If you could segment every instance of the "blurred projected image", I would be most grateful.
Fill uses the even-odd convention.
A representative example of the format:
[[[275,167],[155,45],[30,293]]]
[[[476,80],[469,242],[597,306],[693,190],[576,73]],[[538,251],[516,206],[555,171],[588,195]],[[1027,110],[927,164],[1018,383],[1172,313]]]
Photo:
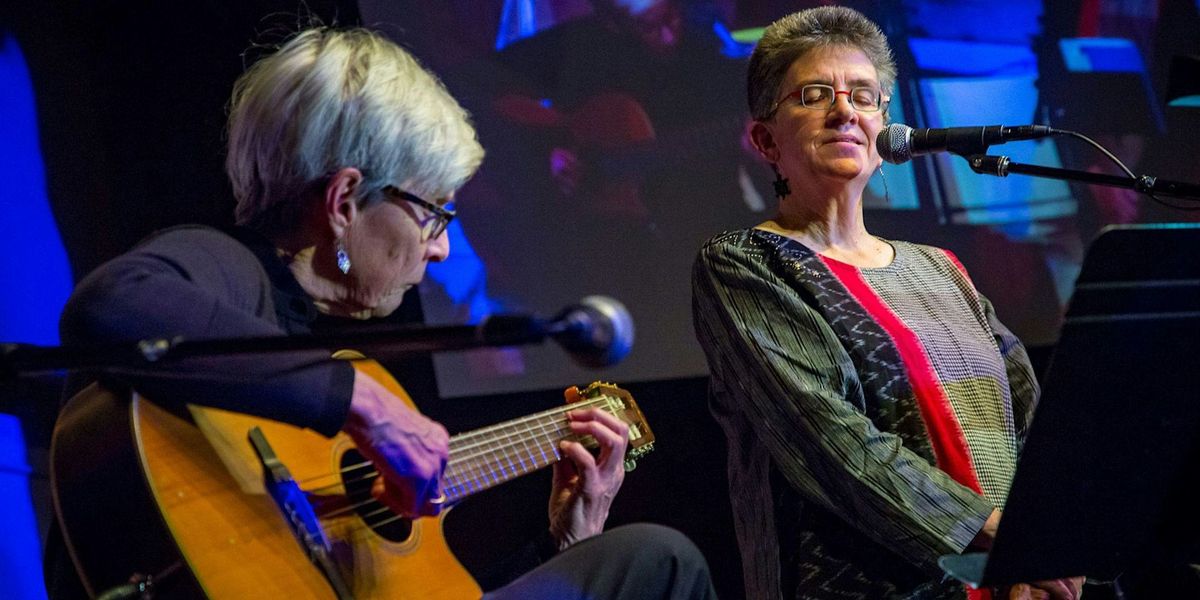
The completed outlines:
[[[912,163],[896,165],[885,162],[881,165],[879,175],[870,179],[863,198],[865,208],[879,210],[902,210],[909,211],[921,208],[915,173]],[[899,89],[892,94],[888,109],[891,120],[897,122],[905,121],[905,107],[906,101]]]
[[[633,351],[622,364],[596,373],[576,366],[554,345],[446,354],[435,358],[440,392],[447,397],[556,387],[564,378],[645,381],[704,375],[706,369],[692,332],[689,278],[692,260],[703,241],[722,231],[754,225],[774,215],[773,174],[747,145],[746,60],[763,26],[784,14],[823,2],[744,2],[736,0],[451,0],[434,7],[415,1],[363,0],[363,22],[377,24],[431,65],[472,114],[488,155],[479,174],[458,194],[459,217],[451,227],[451,259],[430,267],[430,281],[420,291],[428,324],[469,323],[496,312],[534,313],[548,318],[587,295],[616,297],[631,311],[637,332]],[[1135,164],[1148,144],[1145,134],[1114,128],[1100,89],[1115,77],[1133,86],[1148,118],[1137,129],[1161,134],[1162,122],[1142,57],[1157,13],[1139,21],[1117,16],[1092,23],[1046,11],[1040,0],[1016,0],[999,7],[986,2],[902,1],[852,3],[885,27],[903,67],[889,110],[890,121],[917,127],[1048,124],[1093,135]],[[865,193],[868,222],[896,237],[941,245],[957,253],[1014,331],[1032,346],[1053,343],[1087,243],[1100,225],[1137,219],[1137,204],[1125,193],[1021,176],[998,179],[972,173],[963,158],[942,154],[884,167]],[[998,145],[992,151],[1021,163],[1105,171],[1107,167],[1061,140]],[[1057,42],[1061,39],[1106,35],[1113,23],[1136,24],[1128,41]],[[1103,13],[1129,3],[1089,3]]]
[[[571,3],[505,2],[487,50],[440,71],[457,94],[460,81],[465,104],[473,113],[489,155],[480,174],[459,195],[461,230],[453,231],[451,260],[429,269],[434,284],[423,289],[423,308],[430,323],[464,322],[495,311],[530,312],[549,317],[583,297],[598,293],[616,298],[630,310],[638,333],[632,354],[602,376],[627,381],[703,375],[705,362],[694,342],[690,317],[690,264],[698,247],[713,234],[765,220],[773,199],[769,194],[770,174],[748,147],[744,137],[748,119],[744,96],[745,60],[753,45],[734,38],[716,4],[673,1],[604,0],[571,7]],[[534,347],[437,356],[440,391],[446,396],[553,387],[569,372],[581,380],[598,376],[571,365],[560,348]]]

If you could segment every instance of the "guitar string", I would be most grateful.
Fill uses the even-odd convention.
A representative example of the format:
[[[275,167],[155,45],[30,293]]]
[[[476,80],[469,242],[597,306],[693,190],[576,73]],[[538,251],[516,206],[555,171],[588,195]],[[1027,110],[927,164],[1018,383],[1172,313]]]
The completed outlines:
[[[602,405],[610,406],[615,404],[614,400],[619,400],[606,395],[593,398],[585,398],[573,403],[553,408],[512,420],[485,427],[458,435],[453,439],[467,439],[491,433],[495,430],[517,425],[525,422],[544,419],[545,417],[554,416],[582,408],[587,408]]]
[[[497,429],[505,427],[514,427],[518,424],[532,419],[562,414],[578,408],[582,404],[586,404],[585,409],[603,404],[602,408],[607,408],[614,414],[612,398],[607,396],[585,399],[563,407],[559,407],[510,421],[460,434],[451,438],[450,442],[452,454],[455,449],[455,444]],[[345,467],[338,471],[308,477],[297,481],[301,485],[328,478],[343,475],[362,467],[373,465],[370,461],[355,464]],[[527,433],[533,429],[529,428],[523,431],[515,431],[508,434]],[[448,464],[452,464],[461,457],[455,457]]]
[[[487,469],[488,462],[474,464],[469,468],[446,478],[449,484],[444,489],[448,496],[455,499],[490,488],[510,480],[518,476],[530,473],[562,459],[558,450],[551,448],[550,453],[551,459],[543,453],[543,461],[538,461],[531,456],[528,464],[522,459],[519,466],[509,458],[509,468],[501,464],[498,472],[495,468]]]
[[[370,513],[359,515],[366,521],[368,516],[373,516],[383,513],[394,514],[383,502],[373,497],[344,506],[337,509],[319,514],[319,518],[334,518],[357,511],[362,508],[368,508],[374,506],[382,507]],[[458,498],[459,494],[451,490],[461,489],[476,492],[506,482],[509,478],[502,479],[495,477],[495,471],[490,471],[493,477],[491,482],[477,477],[446,486],[447,495],[454,499]],[[363,483],[374,480],[378,475],[378,471],[371,471],[356,479],[346,480],[347,484]],[[535,461],[532,467],[523,467],[520,472],[513,471],[511,475],[525,474],[552,464],[555,461],[545,460],[545,464],[539,464]],[[462,474],[447,474],[446,479],[450,481]],[[551,454],[557,460],[561,460],[561,456],[555,450]],[[357,494],[346,493],[346,497],[352,497]],[[337,484],[323,489],[337,488]],[[374,528],[380,524],[369,524]],[[368,462],[365,466],[373,466]]]
[[[366,508],[373,504],[378,504],[382,505],[382,503],[372,497],[370,499],[348,505],[332,511],[320,513],[317,514],[319,519],[335,518],[356,511],[361,508]]]
[[[307,478],[298,482],[306,484],[334,477],[343,476],[339,480],[327,485],[305,489],[311,493],[321,493],[335,490],[344,483],[357,483],[378,477],[379,473],[376,469],[366,473],[355,473],[367,468],[374,469],[376,465],[368,460],[345,468],[337,472]],[[520,445],[528,449],[527,438],[534,429],[530,428],[526,431],[520,432],[526,439],[505,440],[506,443],[492,447],[488,452],[482,452],[457,458],[447,464],[447,477],[461,476],[477,468],[480,461],[473,460],[490,453],[496,455]],[[563,435],[570,430],[566,427],[558,427],[548,431],[543,425],[537,435],[544,438],[559,437],[566,439],[571,436]],[[512,454],[508,452],[501,456],[490,457],[496,460]],[[355,474],[355,478],[344,478],[345,475]],[[510,464],[515,466],[510,457]]]
[[[394,522],[402,519],[409,518],[402,515],[394,514],[393,515],[376,523],[367,523],[365,528],[361,527],[355,527],[355,529],[366,529],[371,530]]]
[[[522,459],[519,469],[508,454],[511,470],[501,467],[500,478],[495,470],[481,472],[482,477],[472,477],[463,482],[447,486],[447,491],[455,489],[468,490],[472,493],[495,486],[519,475],[523,475],[549,465],[562,458],[556,448],[551,453],[555,460],[551,460],[542,452],[544,464],[540,464],[531,457],[532,466],[527,466]],[[372,497],[348,506],[342,507],[336,510],[320,514],[319,518],[326,519],[335,518],[365,508],[373,506],[379,507],[370,512],[359,516],[368,527],[376,528],[406,517],[395,513],[382,502]],[[547,431],[545,422],[539,426],[542,437],[550,438],[555,437],[564,438],[563,434],[570,428],[558,427]],[[515,447],[519,444],[528,449],[527,438],[508,442],[505,448]],[[350,483],[367,481],[377,476],[378,472],[373,472],[355,480]],[[383,514],[390,515],[382,521],[372,522],[368,518]],[[473,473],[448,474],[447,481],[459,475],[467,475]],[[455,499],[460,495],[453,491],[450,495]],[[358,466],[371,466],[369,462]],[[491,480],[486,479],[486,475],[491,475]],[[564,436],[568,438],[579,436]]]
[[[395,513],[387,506],[372,498],[355,505],[359,507],[377,504],[381,507],[364,515],[360,515],[361,523],[347,526],[349,534],[359,536],[359,539],[368,539],[372,536],[380,534],[375,529],[405,519],[415,521],[423,517],[412,517]],[[348,513],[345,508],[336,512],[320,515],[318,519],[326,519]],[[386,514],[390,515],[378,521],[373,522],[368,518]],[[561,460],[561,456],[555,450],[554,454],[557,460]],[[502,483],[499,481],[494,484]]]
[[[356,533],[361,533],[365,536],[373,530],[391,523],[409,518],[410,521],[420,517],[409,517],[405,515],[397,514],[384,505],[379,510],[375,510],[366,515],[361,516],[361,524],[355,524],[349,527]],[[468,491],[468,484],[477,484],[475,490],[469,490],[471,494],[500,484],[513,478],[519,474],[529,473],[539,468],[547,466],[555,461],[547,461],[542,466],[532,469],[528,469],[521,473],[514,472],[502,474],[506,475],[504,479],[497,478],[496,473],[491,469],[492,481],[478,478],[470,479],[462,484],[446,486],[446,494],[451,500],[458,498],[460,494],[450,491],[459,488]],[[546,430],[546,424],[541,424],[540,427],[542,431],[541,436],[547,438],[547,441],[554,437],[562,438],[562,432],[569,431],[569,427],[557,427],[552,430]],[[378,521],[374,522],[368,520],[367,516],[378,516],[384,514],[389,515]],[[562,455],[559,455],[558,449],[552,449],[551,454],[556,461],[562,460]],[[373,498],[363,503],[364,505],[377,504],[384,504]],[[556,436],[547,436],[547,433],[556,434]],[[516,445],[516,443],[510,443],[509,445]],[[446,479],[450,480],[450,475]]]
[[[481,445],[477,443],[463,447],[460,442],[469,437],[478,437],[478,430],[450,438],[451,454],[455,454],[447,464],[447,470],[464,462],[473,460],[488,453],[494,454],[496,450],[513,446],[521,440],[499,447],[487,448],[482,452],[462,454],[463,449],[476,449]],[[298,486],[334,477],[344,476],[362,468],[375,466],[369,460],[342,468],[338,471],[309,477],[297,481]],[[609,398],[605,397],[574,403],[565,409],[561,408],[540,413],[541,416],[556,416],[575,409],[577,405],[586,403],[589,407],[600,405],[615,414],[613,405],[606,402]],[[542,435],[545,436],[544,423],[540,423],[537,427],[527,427],[522,430],[507,431],[503,436],[510,438],[515,435],[526,435],[538,429],[542,429]],[[521,419],[488,428],[493,430],[503,427],[514,427],[519,422],[529,421],[530,417]],[[340,484],[336,482],[329,485],[313,488],[313,492],[324,491],[336,488]],[[551,433],[560,433],[567,428],[561,428]],[[495,436],[489,441],[494,443]]]
[[[531,437],[540,438],[551,438],[570,431],[569,423],[565,420],[556,420],[556,421],[540,423],[536,428],[529,427],[524,430],[511,432],[505,435],[503,439],[494,438],[484,443],[489,445],[476,444],[469,447],[472,452],[463,454],[461,449],[451,449],[459,453],[448,463],[447,469],[455,468],[464,464],[468,465],[476,463],[480,457],[497,458],[499,451],[522,445]],[[503,453],[507,455],[512,453]]]
[[[489,453],[483,452],[449,462],[447,467],[446,480],[466,477],[468,481],[448,487],[466,487],[465,484],[479,482],[490,483],[482,479],[489,475],[498,483],[497,471],[482,469],[490,462],[502,462],[506,457],[513,472],[520,471],[522,475],[555,462],[547,460],[540,466],[535,459],[531,459],[535,468],[518,468],[511,458],[515,453],[510,450],[520,445],[528,450],[528,434],[535,430],[531,429],[522,432],[526,437],[514,440],[506,440],[504,444],[490,448],[490,460],[474,460]],[[354,478],[342,478],[335,482],[327,485],[304,489],[308,493],[317,493],[333,492],[347,484],[359,483],[372,480],[380,475],[369,460],[334,473],[308,478],[302,481],[307,483],[340,475],[345,475],[368,468],[373,470],[363,473],[356,473]],[[578,436],[569,435],[569,428],[560,426],[549,430],[543,425],[537,437],[545,438],[546,443],[554,439],[574,439],[578,441]],[[509,469],[501,465],[499,473],[506,475]],[[551,449],[556,461],[559,457],[556,449]]]
[[[455,455],[448,465],[448,469],[466,463],[470,469],[476,465],[478,457],[485,457],[485,463],[490,459],[508,458],[509,465],[515,469],[517,465],[511,460],[515,454],[520,461],[520,453],[511,452],[510,449],[520,445],[527,451],[529,434],[537,429],[539,438],[565,437],[564,432],[569,432],[569,421],[555,418],[554,420],[542,419],[533,427],[526,425],[524,429],[519,430],[512,426],[508,427],[509,431],[504,432],[501,445],[495,445],[500,436],[494,435],[491,439],[465,446],[458,444],[451,450]],[[609,398],[603,397],[573,404],[555,411],[545,411],[544,417],[558,417],[579,404],[586,404],[590,407],[598,407],[606,409],[615,415],[615,403]],[[547,430],[547,424],[555,425],[555,429]],[[475,451],[464,455],[463,451],[469,449]],[[456,438],[452,443],[456,443],[460,440]],[[530,419],[523,419],[526,423]]]
[[[357,511],[361,508],[378,507],[366,513],[359,515],[365,525],[370,529],[377,528],[400,519],[409,518],[404,515],[396,513],[378,499],[372,497],[332,511],[318,514],[318,519],[332,519]],[[480,484],[472,492],[481,491],[481,489],[487,489],[508,480],[493,477],[493,481],[474,479],[468,481]],[[546,464],[527,469],[519,474],[524,474],[538,469],[553,463],[548,460]],[[385,514],[389,516],[380,521],[371,522],[369,518]],[[447,490],[456,488],[467,489],[466,483],[457,485],[447,486]],[[366,481],[375,477],[371,476],[358,479],[356,482]],[[447,493],[452,499],[458,497],[457,493]],[[562,457],[556,452],[552,452],[558,461]],[[518,473],[514,472],[511,474],[515,477]],[[490,472],[495,476],[495,471]]]
[[[460,497],[458,490],[471,493],[497,485],[518,475],[522,475],[547,466],[561,459],[558,448],[551,442],[568,438],[579,442],[581,438],[570,431],[568,421],[556,420],[551,422],[543,421],[537,424],[539,441],[547,443],[534,447],[541,456],[541,462],[529,448],[529,432],[533,428],[527,428],[525,432],[511,432],[501,443],[471,455],[454,465],[456,469],[445,479],[452,484],[445,489],[454,497]],[[488,465],[498,465],[500,470],[488,469]],[[543,449],[549,445],[551,459]],[[514,438],[512,433],[525,434]],[[526,464],[527,455],[531,464]],[[509,463],[505,467],[504,458]],[[613,409],[610,403],[606,408]]]

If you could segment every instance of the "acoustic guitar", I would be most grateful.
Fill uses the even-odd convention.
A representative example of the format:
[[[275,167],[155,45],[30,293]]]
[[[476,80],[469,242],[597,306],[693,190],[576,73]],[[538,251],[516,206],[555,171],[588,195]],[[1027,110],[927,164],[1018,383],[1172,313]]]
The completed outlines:
[[[371,497],[370,490],[377,473],[344,433],[329,439],[310,430],[247,415],[189,405],[158,405],[134,393],[117,393],[94,384],[69,401],[54,429],[50,462],[54,505],[72,561],[93,598],[113,589],[127,591],[149,584],[159,598],[344,598],[445,599],[480,598],[481,589],[451,553],[441,532],[446,510],[438,516],[410,519],[394,514]],[[558,442],[570,438],[595,446],[595,439],[575,436],[567,427],[566,411],[597,406],[624,420],[630,428],[626,470],[653,448],[654,436],[629,393],[611,384],[594,383],[583,390],[567,390],[574,403],[451,437],[444,489],[447,507],[472,494],[551,465],[561,459]],[[405,390],[376,362],[360,360],[354,364],[412,405]]]

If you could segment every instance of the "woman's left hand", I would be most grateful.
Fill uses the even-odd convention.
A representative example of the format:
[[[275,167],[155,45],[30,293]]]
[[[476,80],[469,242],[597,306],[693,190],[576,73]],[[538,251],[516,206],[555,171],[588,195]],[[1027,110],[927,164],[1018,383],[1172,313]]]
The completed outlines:
[[[594,437],[600,446],[596,457],[578,442],[563,440],[559,445],[564,459],[554,464],[553,485],[549,503],[550,530],[561,550],[602,531],[611,505],[623,481],[625,473],[623,466],[625,453],[628,443],[628,425],[604,410],[593,408],[567,412],[570,430],[577,435]]]

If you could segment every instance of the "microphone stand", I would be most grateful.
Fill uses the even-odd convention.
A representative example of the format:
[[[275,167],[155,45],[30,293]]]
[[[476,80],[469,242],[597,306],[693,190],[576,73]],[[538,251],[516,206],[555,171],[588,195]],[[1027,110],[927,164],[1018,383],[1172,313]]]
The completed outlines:
[[[1011,173],[1054,179],[1125,188],[1152,195],[1162,195],[1189,201],[1200,202],[1200,185],[1183,182],[1161,179],[1146,174],[1135,178],[1067,169],[1024,164],[1013,162],[1006,156],[974,154],[965,157],[971,168],[976,173],[1001,177],[1006,177]]]
[[[560,326],[553,322],[522,315],[493,315],[478,325],[438,326],[365,327],[318,335],[271,336],[222,339],[189,340],[181,337],[152,339],[123,343],[78,347],[63,346],[53,347],[0,342],[0,380],[36,373],[67,369],[115,367],[145,367],[185,358],[321,350],[380,348],[390,355],[407,355],[485,347],[508,346],[539,343],[559,332]]]

